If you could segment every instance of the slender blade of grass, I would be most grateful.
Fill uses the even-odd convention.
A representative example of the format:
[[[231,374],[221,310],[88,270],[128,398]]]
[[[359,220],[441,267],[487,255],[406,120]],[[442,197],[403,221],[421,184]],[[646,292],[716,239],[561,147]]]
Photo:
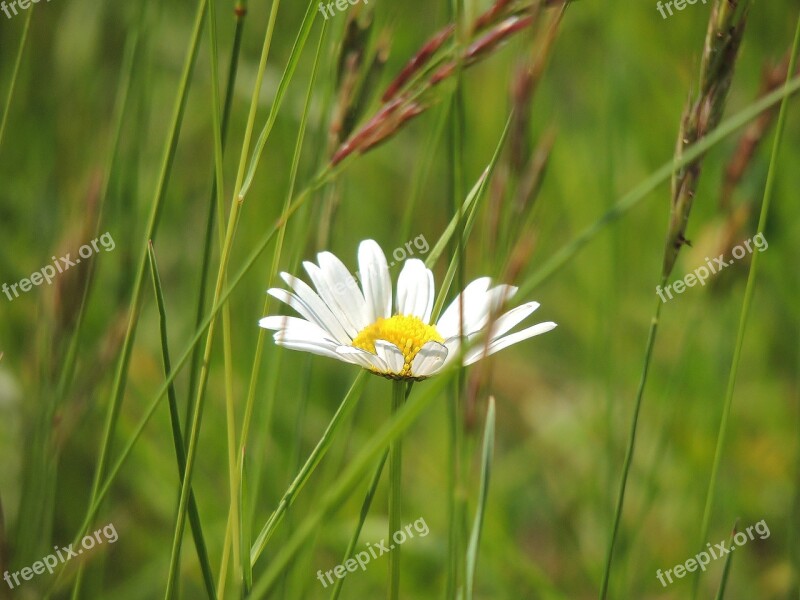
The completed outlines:
[[[470,537],[466,559],[465,586],[465,599],[472,600],[474,592],[474,583],[477,560],[484,520],[485,511],[488,495],[494,447],[495,425],[495,404],[494,397],[489,397],[486,421],[484,431],[480,483],[480,488],[477,508]]]
[[[2,144],[7,123],[10,112],[21,64],[28,38],[31,22],[35,7],[31,6],[26,15],[13,69],[8,91],[3,111],[2,119],[0,119],[0,148],[2,148]]]
[[[723,600],[724,597],[732,563],[733,553],[728,551],[724,565],[719,587],[714,600]],[[735,548],[733,540],[737,532],[738,520],[734,526],[729,541],[729,547]]]
[[[319,441],[300,471],[282,497],[277,507],[270,516],[255,541],[251,549],[250,556],[251,566],[255,564],[275,530],[296,497],[328,450],[333,440],[333,435],[341,422],[354,408],[360,396],[368,374],[367,370],[361,370],[356,377],[348,392]]]
[[[625,214],[641,202],[660,185],[669,180],[675,170],[685,166],[715,146],[728,136],[782,100],[791,96],[800,90],[800,75],[788,81],[786,86],[767,95],[745,108],[725,121],[695,144],[685,149],[680,159],[676,161],[671,159],[656,170],[622,197],[596,221],[586,228],[569,243],[554,254],[535,272],[523,281],[519,286],[518,296],[525,296],[554,274],[572,258],[602,230]]]
[[[126,385],[128,368],[141,308],[143,283],[147,266],[148,247],[151,240],[155,239],[166,194],[167,185],[170,178],[190,85],[199,48],[199,42],[206,14],[207,0],[199,0],[191,39],[179,86],[164,155],[147,225],[145,240],[139,261],[131,298],[128,323],[109,401],[101,446],[90,495],[89,508],[81,534],[88,527],[89,515],[98,496],[103,475],[107,468],[113,439]],[[80,586],[83,570],[83,562],[73,585],[72,599],[77,600],[80,595]]]
[[[191,490],[189,501],[189,518],[205,586],[208,597],[212,599],[216,598],[215,586],[208,555],[198,508],[193,490]],[[159,318],[159,327],[162,350],[162,359],[165,376],[169,377],[172,371],[170,358],[167,325],[167,319],[162,286],[154,250],[151,243],[148,249],[148,253],[151,275]],[[177,399],[173,382],[168,385],[167,391],[171,428],[176,456],[179,476],[182,480],[185,470],[186,458]]]
[[[729,423],[737,375],[743,347],[746,328],[755,290],[755,285],[761,253],[757,252],[752,255],[749,269],[729,375],[718,432],[714,457],[707,492],[701,528],[701,541],[708,537],[719,472]],[[763,235],[767,224],[777,170],[778,158],[784,132],[789,98],[787,93],[782,100],[776,126],[757,230],[757,234]],[[800,14],[799,14],[792,47],[786,83],[783,91],[788,91],[790,84],[790,77],[795,71],[800,43]],[[697,595],[700,577],[698,573],[693,583],[693,598]]]
[[[368,490],[363,501],[359,517],[357,524],[340,564],[344,564],[348,559],[352,557],[363,527],[363,525],[369,512],[382,473],[389,454],[388,450],[383,453],[379,461],[368,487]],[[337,578],[331,593],[330,600],[338,600],[344,582],[344,578]]]
[[[291,559],[308,539],[319,529],[325,518],[330,516],[346,498],[364,475],[391,443],[405,432],[431,403],[441,394],[450,382],[454,371],[439,374],[427,383],[422,391],[408,400],[401,409],[364,444],[361,450],[351,461],[334,486],[318,500],[316,508],[294,531],[287,543],[283,545],[261,578],[255,582],[251,597],[258,598],[266,597]]]

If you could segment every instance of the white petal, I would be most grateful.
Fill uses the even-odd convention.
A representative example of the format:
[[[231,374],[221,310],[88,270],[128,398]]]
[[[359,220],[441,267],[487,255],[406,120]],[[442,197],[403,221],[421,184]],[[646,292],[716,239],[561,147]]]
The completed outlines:
[[[290,337],[302,337],[306,338],[310,341],[321,341],[336,342],[332,335],[316,324],[303,319],[289,316],[276,316],[263,317],[258,324],[263,328],[276,331],[280,334],[284,334]]]
[[[266,292],[270,295],[289,306],[310,322],[317,324],[324,329],[329,330],[329,321],[317,314],[308,304],[295,294],[286,290],[279,288],[271,288]],[[338,338],[339,335],[333,335]],[[331,332],[332,335],[336,332]]]
[[[465,335],[469,331],[468,327],[469,321],[467,317],[470,306],[480,308],[486,302],[485,295],[492,280],[488,277],[482,277],[472,282],[457,296],[440,317],[436,325],[436,329],[443,338],[447,339],[451,337],[459,335],[460,323],[461,319],[460,314],[461,310],[460,305],[463,297],[464,311],[464,329]]]
[[[387,364],[389,373],[400,374],[402,371],[405,363],[405,359],[403,354],[398,347],[389,342],[382,340],[375,340],[375,346],[377,355]]]
[[[286,283],[293,288],[297,295],[316,315],[324,328],[328,331],[342,344],[347,344],[352,341],[339,321],[331,310],[313,289],[303,281],[285,272],[280,275]]]
[[[448,352],[447,356],[442,367],[443,369],[450,364],[450,363],[458,358],[461,351],[461,337],[457,335],[446,339],[445,338],[444,345]],[[479,337],[481,332],[477,332],[464,337],[465,344],[468,348],[471,342],[476,338]]]
[[[368,317],[367,306],[364,297],[356,279],[338,257],[329,252],[320,252],[318,256],[318,263],[324,276],[341,308],[348,316],[359,331],[372,322]]]
[[[486,326],[492,313],[496,311],[506,302],[517,293],[518,288],[503,284],[488,289],[490,278],[480,278],[467,286],[462,294],[464,307],[463,326],[463,335],[469,335],[478,331]],[[445,339],[459,334],[460,314],[459,298],[455,299],[439,320],[436,327],[439,332]]]
[[[540,305],[538,302],[529,302],[516,307],[497,318],[495,322],[492,326],[491,339],[495,340],[504,334],[509,331],[528,316],[538,309]]]
[[[509,335],[492,341],[486,349],[485,343],[469,351],[465,357],[464,362],[465,366],[472,364],[483,358],[521,341],[552,330],[557,326],[555,322],[543,322]]]
[[[378,356],[362,349],[351,346],[339,346],[336,351],[342,359],[353,364],[356,364],[368,369],[376,369],[381,372],[388,372],[387,364]]]
[[[403,315],[412,315],[418,317],[425,323],[429,322],[434,300],[434,285],[432,272],[426,268],[423,262],[418,259],[410,259],[405,262],[404,267],[399,276],[398,281],[396,304],[396,312]]]
[[[430,341],[423,345],[414,359],[411,366],[411,375],[415,377],[426,377],[431,375],[438,371],[444,366],[448,353],[447,347],[435,341]]]
[[[355,323],[360,319],[355,319],[351,314],[351,308],[346,303],[342,304],[338,299],[335,287],[340,291],[349,285],[354,285],[345,281],[333,282],[329,282],[329,277],[326,277],[324,271],[316,264],[307,261],[302,263],[321,298],[341,324],[347,334],[351,339],[356,337],[361,328]]]
[[[379,318],[387,318],[391,316],[392,288],[387,262],[381,247],[373,240],[364,240],[359,246],[358,255],[359,273],[366,305],[368,323],[373,323]]]
[[[334,350],[336,344],[325,344],[301,340],[287,339],[276,339],[275,343],[280,346],[293,350],[302,351],[340,360],[344,360]]]

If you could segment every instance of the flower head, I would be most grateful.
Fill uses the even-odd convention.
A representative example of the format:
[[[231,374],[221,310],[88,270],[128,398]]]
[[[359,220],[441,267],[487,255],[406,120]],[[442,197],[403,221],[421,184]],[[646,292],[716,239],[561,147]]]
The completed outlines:
[[[360,286],[342,262],[328,251],[318,254],[318,264],[303,262],[316,291],[302,280],[283,272],[282,278],[292,291],[272,287],[268,293],[292,308],[303,317],[269,316],[260,320],[260,327],[276,331],[274,338],[276,344],[292,349],[314,353],[358,365],[375,373],[393,379],[424,379],[440,371],[461,354],[462,339],[466,343],[463,364],[468,365],[518,342],[551,330],[557,326],[552,322],[540,323],[511,334],[505,335],[540,306],[535,302],[525,303],[495,318],[497,310],[516,293],[517,287],[501,284],[492,287],[490,278],[484,277],[471,282],[442,314],[435,324],[430,322],[434,303],[434,281],[432,272],[418,259],[407,259],[399,276],[393,310],[391,280],[385,254],[374,240],[365,240],[360,244],[358,254]],[[460,329],[462,299],[463,303],[463,333]]]

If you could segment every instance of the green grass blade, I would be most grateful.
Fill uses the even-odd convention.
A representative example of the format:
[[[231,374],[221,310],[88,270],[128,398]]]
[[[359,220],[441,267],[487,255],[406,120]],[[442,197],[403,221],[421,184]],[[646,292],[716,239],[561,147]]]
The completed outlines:
[[[282,497],[277,507],[270,516],[255,541],[251,549],[250,556],[251,566],[255,564],[278,525],[293,502],[295,497],[306,483],[316,467],[322,459],[332,443],[334,433],[343,420],[355,407],[363,389],[368,374],[367,370],[361,370],[355,379],[350,389],[334,415],[322,436],[300,471]]]
[[[151,243],[148,249],[148,255],[152,280],[159,317],[159,326],[162,351],[162,359],[165,376],[169,377],[172,371],[169,349],[167,326],[167,319],[161,282],[155,254]],[[191,491],[189,502],[189,517],[202,574],[208,597],[212,599],[216,598],[215,587],[198,509],[193,491]],[[177,398],[173,381],[168,386],[167,391],[171,428],[178,467],[179,476],[182,480],[185,471],[186,461],[185,451],[181,427]]]
[[[389,454],[387,449],[383,454],[379,461],[369,485],[368,490],[363,501],[357,525],[349,542],[340,564],[344,564],[348,559],[352,557],[363,527],[365,521],[370,509],[372,501],[376,492],[379,481]],[[344,578],[337,578],[331,593],[330,600],[338,600],[344,582]]]
[[[733,552],[728,552],[725,561],[718,591],[715,597],[715,600],[723,600],[727,584],[729,578],[733,555]],[[728,547],[735,548],[733,539],[737,533],[738,519],[737,522],[734,526],[730,537]]]
[[[800,75],[788,81],[784,87],[766,95],[724,122],[694,145],[686,149],[680,160],[676,161],[671,159],[659,168],[625,195],[601,217],[548,259],[537,271],[527,278],[519,286],[518,296],[525,296],[555,273],[608,225],[614,222],[636,206],[661,184],[669,180],[674,171],[685,166],[718,144],[728,136],[754,119],[769,108],[800,90]]]
[[[15,90],[17,80],[28,37],[31,22],[35,7],[31,6],[26,15],[13,69],[2,117],[0,121],[0,148],[1,148]]]
[[[494,448],[495,426],[495,417],[496,413],[494,397],[489,397],[486,421],[484,432],[480,482],[480,489],[477,508],[467,551],[465,577],[466,600],[473,599],[475,573],[488,494]]]
[[[288,62],[280,81],[266,123],[257,140],[244,181],[239,191],[239,198],[245,198],[255,175],[260,159],[282,104],[287,88],[294,74],[301,55],[309,36],[317,10],[316,2],[312,0],[309,3],[298,33],[292,48]]]
[[[213,231],[217,213],[217,196],[216,163],[213,169],[213,174],[209,198],[203,249],[203,256],[200,273],[200,281],[198,285],[198,299],[195,314],[195,328],[199,328],[206,310],[206,298],[213,243]],[[235,9],[236,19],[233,42],[229,66],[221,126],[221,134],[223,153],[226,144],[228,128],[239,64],[247,5],[245,0],[239,0]],[[196,346],[191,361],[188,390],[189,398],[196,387],[200,364],[200,349]],[[190,406],[191,402],[187,401],[186,415],[184,423],[187,429],[191,420]]]
[[[165,151],[146,229],[146,234],[133,288],[130,306],[128,323],[109,401],[103,435],[84,527],[88,527],[88,512],[92,512],[97,499],[103,475],[108,465],[112,443],[126,385],[128,367],[141,308],[143,283],[147,266],[148,244],[155,238],[166,194],[166,189],[171,173],[194,67],[199,47],[199,42],[206,13],[206,0],[199,0],[192,36],[179,87]],[[72,597],[76,600],[80,597],[81,566],[74,586]]]
[[[363,476],[392,442],[404,433],[436,398],[440,397],[446,386],[451,381],[454,371],[439,374],[426,383],[421,392],[410,398],[391,420],[384,424],[375,435],[365,442],[361,450],[350,462],[333,487],[322,497],[318,500],[315,511],[299,525],[271,562],[266,572],[254,585],[252,594],[254,598],[266,597],[288,564],[307,540],[316,533],[326,517],[330,517],[336,509],[353,490]]]
[[[466,216],[462,233],[462,244],[465,244],[472,230],[477,213],[478,203],[484,197],[488,184],[494,172],[509,132],[511,117],[509,117],[493,155],[488,165],[470,191],[462,206],[463,214]],[[434,323],[441,311],[458,267],[458,262],[455,256],[450,263],[437,295],[431,318]],[[437,242],[426,260],[426,265],[430,268],[434,265],[457,229],[461,217],[457,213],[451,220],[440,238]]]
[[[755,289],[755,285],[761,253],[757,252],[752,256],[740,315],[736,339],[723,406],[723,411],[719,425],[715,453],[706,498],[701,529],[701,540],[705,540],[708,536],[719,470],[727,434],[738,369],[744,344],[745,333]],[[782,100],[776,126],[757,230],[762,236],[767,224],[777,170],[778,157],[783,136],[788,108],[788,93]],[[800,16],[799,14],[795,32],[788,71],[788,75],[794,73],[800,48]],[[696,594],[700,578],[698,574],[694,582],[694,593]],[[783,91],[788,91],[790,84],[789,75]]]
[[[656,295],[656,305],[650,327],[647,340],[643,367],[640,377],[628,439],[628,443],[624,460],[621,478],[619,484],[611,533],[606,555],[605,565],[600,590],[600,598],[604,600],[607,596],[613,557],[623,510],[628,478],[634,452],[638,428],[638,423],[645,387],[647,381],[657,333],[661,310],[663,303],[660,298]],[[662,285],[666,284],[666,276],[662,280]]]

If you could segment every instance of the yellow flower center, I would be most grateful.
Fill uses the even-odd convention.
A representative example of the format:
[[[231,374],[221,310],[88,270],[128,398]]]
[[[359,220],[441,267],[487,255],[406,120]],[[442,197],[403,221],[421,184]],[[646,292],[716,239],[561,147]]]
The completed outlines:
[[[387,319],[381,318],[361,330],[352,342],[353,346],[375,354],[375,342],[380,339],[393,344],[403,353],[404,361],[402,372],[394,375],[401,378],[410,376],[411,365],[415,357],[425,343],[432,341],[443,343],[444,341],[434,326],[425,324],[422,320],[415,316],[396,315]]]

